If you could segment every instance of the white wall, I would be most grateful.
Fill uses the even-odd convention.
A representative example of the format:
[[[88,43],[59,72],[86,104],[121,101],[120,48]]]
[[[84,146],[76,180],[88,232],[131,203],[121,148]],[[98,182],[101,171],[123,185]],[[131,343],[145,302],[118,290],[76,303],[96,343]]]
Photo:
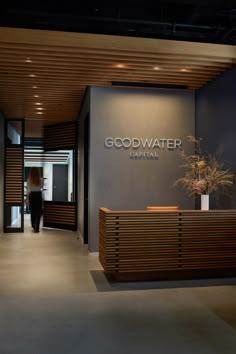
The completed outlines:
[[[45,188],[43,195],[43,199],[49,201],[53,200],[52,199],[52,184],[53,172],[52,174],[53,168],[53,164],[51,163],[44,163],[44,179],[45,177],[44,184],[44,190]]]

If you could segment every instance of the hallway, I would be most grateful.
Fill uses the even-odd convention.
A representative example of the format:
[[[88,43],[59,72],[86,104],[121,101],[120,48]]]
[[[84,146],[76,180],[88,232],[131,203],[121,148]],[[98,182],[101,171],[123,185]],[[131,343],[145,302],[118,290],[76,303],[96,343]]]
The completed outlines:
[[[77,238],[78,234],[73,232],[49,229],[42,229],[40,233],[36,234],[32,232],[30,227],[26,226],[25,233],[2,234],[0,241],[0,253],[1,275],[5,274],[1,278],[1,284],[0,295],[12,295],[16,294],[23,295],[27,294],[34,295],[40,295],[69,294],[87,291],[91,292],[96,290],[95,286],[89,271],[95,269],[102,269],[96,257],[88,257],[87,247]]]
[[[236,279],[221,279],[173,282],[125,283],[109,283],[104,276],[96,256],[88,255],[87,248],[77,237],[77,233],[45,229],[38,234],[33,234],[28,226],[24,234],[0,234],[0,354],[72,354],[76,353],[91,354],[155,353],[166,354],[219,354],[236,352]]]

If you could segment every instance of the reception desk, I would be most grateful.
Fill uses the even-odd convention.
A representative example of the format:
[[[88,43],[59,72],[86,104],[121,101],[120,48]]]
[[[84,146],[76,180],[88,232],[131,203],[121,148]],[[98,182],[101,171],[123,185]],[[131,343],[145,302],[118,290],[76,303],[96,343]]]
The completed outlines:
[[[212,210],[208,211],[192,210],[162,211],[113,211],[102,207],[99,211],[99,258],[105,272],[118,280],[157,279],[187,279],[203,277],[236,276],[236,210]]]

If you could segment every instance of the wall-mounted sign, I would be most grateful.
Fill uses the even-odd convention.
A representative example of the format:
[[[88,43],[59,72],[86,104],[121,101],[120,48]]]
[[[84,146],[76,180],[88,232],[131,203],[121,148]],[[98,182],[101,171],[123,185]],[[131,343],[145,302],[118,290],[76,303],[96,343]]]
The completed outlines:
[[[159,156],[157,152],[159,150],[169,150],[182,149],[182,142],[180,139],[158,138],[143,138],[131,137],[133,138],[125,137],[124,138],[118,137],[106,137],[104,143],[106,148],[113,149],[111,148],[122,149],[126,150],[131,149],[129,154],[130,158],[135,159],[153,159],[158,160]],[[141,149],[147,149],[150,151],[136,151]]]

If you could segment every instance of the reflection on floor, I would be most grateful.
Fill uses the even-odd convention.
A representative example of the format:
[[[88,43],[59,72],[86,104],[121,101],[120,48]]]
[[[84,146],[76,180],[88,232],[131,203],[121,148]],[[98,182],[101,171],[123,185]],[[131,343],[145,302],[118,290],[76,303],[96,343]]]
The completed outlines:
[[[0,354],[10,353],[23,354],[68,354],[72,353],[91,354],[152,353],[169,354],[184,353],[193,354],[232,354],[236,352],[236,279],[219,279],[199,281],[133,283],[108,283],[96,256],[88,255],[87,246],[83,245],[77,233],[43,228],[40,233],[34,234],[26,219],[25,234],[0,234]]]

